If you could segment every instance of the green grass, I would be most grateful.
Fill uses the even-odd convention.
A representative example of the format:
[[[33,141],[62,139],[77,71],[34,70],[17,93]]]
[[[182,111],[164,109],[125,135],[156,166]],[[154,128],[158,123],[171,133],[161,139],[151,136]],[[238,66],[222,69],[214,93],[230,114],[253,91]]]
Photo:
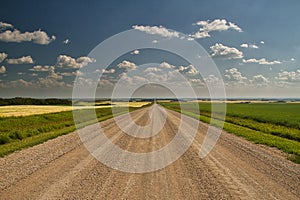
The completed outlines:
[[[72,111],[65,111],[63,112],[53,113],[20,117],[10,117],[0,118],[0,158],[8,154],[21,149],[39,144],[51,139],[55,138],[61,135],[67,134],[77,129],[76,128],[73,119],[73,115]],[[77,126],[78,127],[83,127],[87,125],[95,123],[98,121],[103,121],[113,117],[111,108],[100,108],[96,109],[97,121],[88,115],[84,115],[79,119],[81,120]],[[116,108],[115,112],[119,114],[125,113],[128,109],[124,107]],[[129,112],[140,108],[134,108],[130,107]],[[82,112],[77,110],[76,112]]]
[[[255,143],[269,145],[267,146],[275,147],[289,154],[289,157],[293,162],[300,163],[300,128],[298,123],[300,123],[300,115],[296,113],[300,113],[300,104],[287,104],[265,103],[257,103],[253,104],[227,104],[227,110],[226,117],[223,129],[229,132],[244,138]],[[213,118],[211,118],[211,103],[198,103],[201,113],[200,117],[195,110],[195,103],[184,103],[183,110],[180,109],[179,103],[160,103],[165,107],[190,116],[207,123],[213,122],[211,124],[218,127],[222,127],[222,122],[219,120],[221,116],[220,112],[222,104],[215,103],[217,114],[214,113]]]

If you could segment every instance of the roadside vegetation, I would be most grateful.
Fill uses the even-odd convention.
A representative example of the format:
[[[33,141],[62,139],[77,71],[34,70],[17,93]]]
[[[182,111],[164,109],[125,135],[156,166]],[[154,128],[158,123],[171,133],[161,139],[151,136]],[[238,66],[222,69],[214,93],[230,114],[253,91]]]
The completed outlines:
[[[227,107],[226,117],[223,129],[229,132],[245,138],[255,143],[269,145],[267,146],[275,147],[289,154],[289,159],[300,164],[300,104],[276,103],[253,103],[249,104],[235,103],[229,103]],[[215,103],[215,111],[211,119],[211,103],[198,103],[200,111],[200,117],[195,110],[196,106],[195,103],[185,102],[183,108],[185,109],[181,111],[179,102],[171,102],[169,103],[159,103],[163,106],[169,109],[177,111],[195,118],[218,127],[221,127],[222,124],[220,120],[222,115],[221,111],[222,103]]]
[[[72,111],[65,111],[61,112],[36,115],[13,117],[0,117],[0,158],[8,154],[21,149],[39,144],[51,139],[55,138],[61,135],[67,134],[76,130],[75,123],[74,125],[73,115]],[[93,118],[89,119],[89,116],[82,116],[82,122],[78,127],[83,127],[90,124],[96,123],[98,121],[103,121],[113,117],[112,111],[111,107],[107,108],[99,108],[95,109],[97,117],[97,121]],[[128,111],[133,111],[143,107],[151,104],[148,104],[143,106],[137,107],[119,107],[115,108],[114,113],[122,114]],[[76,112],[82,112],[79,108]]]

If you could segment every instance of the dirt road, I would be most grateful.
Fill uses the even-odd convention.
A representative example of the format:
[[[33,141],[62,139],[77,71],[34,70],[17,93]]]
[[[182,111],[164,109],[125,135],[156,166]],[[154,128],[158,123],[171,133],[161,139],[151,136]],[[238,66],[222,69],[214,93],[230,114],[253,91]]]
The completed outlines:
[[[0,159],[0,199],[300,199],[300,166],[286,160],[285,155],[277,150],[260,145],[253,144],[231,134],[223,132],[217,144],[211,153],[203,159],[199,158],[198,153],[207,129],[207,124],[200,123],[196,138],[193,143],[179,159],[163,169],[154,172],[137,174],[123,172],[110,168],[96,160],[85,148],[76,132],[51,140],[40,145],[17,152]],[[121,148],[131,152],[143,153],[160,149],[173,139],[180,123],[180,114],[166,109],[166,123],[157,135],[150,138],[137,139],[124,133],[116,126],[115,121],[111,119],[100,123],[108,138]],[[155,126],[157,123],[151,123],[149,112],[155,117],[159,117],[158,111],[152,107],[138,110],[130,114],[137,124]]]

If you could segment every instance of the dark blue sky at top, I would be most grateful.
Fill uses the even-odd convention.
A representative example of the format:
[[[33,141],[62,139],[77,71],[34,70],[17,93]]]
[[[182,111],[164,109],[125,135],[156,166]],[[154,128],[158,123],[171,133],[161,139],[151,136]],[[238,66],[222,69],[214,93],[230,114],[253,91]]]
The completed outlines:
[[[86,54],[102,41],[111,36],[125,30],[130,29],[132,25],[138,24],[149,25],[161,25],[185,33],[194,32],[197,28],[191,24],[201,20],[211,20],[216,18],[225,19],[232,21],[242,27],[245,33],[244,35],[240,35],[236,34],[234,38],[229,34],[223,33],[214,33],[221,36],[223,41],[230,41],[237,37],[246,38],[246,35],[255,41],[260,40],[264,40],[270,44],[272,49],[277,47],[284,48],[289,47],[291,52],[293,47],[298,46],[300,43],[298,39],[300,31],[299,21],[295,19],[299,18],[299,1],[268,1],[264,0],[250,1],[179,1],[166,0],[140,1],[113,1],[109,0],[105,1],[80,1],[76,0],[62,1],[10,1],[2,1],[0,9],[0,17],[2,21],[10,23],[20,30],[25,31],[32,31],[40,28],[48,33],[57,37],[57,41],[47,46],[26,43],[20,44],[12,43],[6,44],[0,43],[1,47],[9,53],[16,54],[22,54],[28,47],[42,60],[53,61],[54,58],[48,60],[49,55],[65,53],[69,54],[75,57]],[[63,40],[68,37],[71,41],[70,46],[65,46],[58,41]],[[212,39],[202,39],[201,43],[208,42]],[[241,43],[237,39],[237,44]]]
[[[295,57],[296,62],[282,65],[277,71],[269,72],[268,68],[256,65],[244,69],[245,73],[252,75],[260,69],[262,74],[274,73],[280,70],[295,70],[299,68],[300,52],[300,29],[299,20],[300,1],[296,0],[279,1],[265,0],[251,0],[247,1],[233,0],[220,1],[212,0],[205,1],[197,0],[174,1],[170,0],[158,0],[146,1],[128,0],[124,1],[102,0],[81,1],[77,0],[60,1],[56,0],[52,1],[31,0],[23,1],[2,0],[0,10],[0,21],[12,24],[22,32],[41,29],[49,35],[56,35],[56,40],[47,45],[41,45],[30,42],[14,43],[0,42],[0,52],[6,52],[10,57],[15,58],[30,54],[35,59],[35,64],[46,65],[53,65],[58,55],[65,54],[75,58],[86,55],[97,45],[109,37],[129,29],[134,25],[160,25],[187,34],[196,32],[198,27],[191,24],[201,20],[225,19],[236,24],[243,29],[243,33],[231,31],[211,32],[211,38],[196,39],[208,52],[210,46],[218,42],[228,46],[238,47],[243,43],[253,43],[258,44],[261,40],[265,41],[265,45],[261,46],[259,50],[243,49],[245,59],[265,57],[269,60],[288,60]],[[7,72],[7,76],[0,79],[13,80],[17,78],[16,72],[25,72],[33,65],[16,65],[12,67],[5,63]],[[217,65],[221,68],[229,68],[234,67],[232,61],[217,61]],[[67,46],[61,42],[67,38],[71,41]]]

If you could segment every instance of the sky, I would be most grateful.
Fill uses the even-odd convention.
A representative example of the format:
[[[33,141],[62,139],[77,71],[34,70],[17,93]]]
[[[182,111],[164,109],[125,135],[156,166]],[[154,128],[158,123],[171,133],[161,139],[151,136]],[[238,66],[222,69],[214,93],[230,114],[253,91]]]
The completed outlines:
[[[185,76],[185,81],[195,89],[198,97],[209,97],[207,84],[216,85],[224,84],[227,98],[300,98],[300,34],[299,17],[300,1],[296,0],[279,1],[255,0],[247,1],[231,0],[217,1],[213,0],[205,1],[194,0],[178,1],[173,0],[133,1],[112,0],[90,1],[86,2],[77,0],[47,1],[30,0],[26,1],[20,1],[2,0],[0,10],[0,98],[4,98],[20,96],[25,97],[46,98],[50,97],[67,98],[72,97],[74,87],[91,88],[96,84],[96,96],[103,97],[110,96],[117,82],[125,85],[153,83],[154,88],[158,83],[165,84],[174,83],[171,87],[182,88],[178,91],[188,97],[186,86],[174,77],[181,75]],[[202,68],[171,52],[167,52],[155,49],[155,44],[159,45],[176,39],[191,43],[196,42],[203,47],[207,54],[207,58],[214,62],[220,74],[205,74]],[[109,38],[128,30],[132,30],[138,34],[145,34],[151,43],[149,48],[137,48],[118,56],[107,66],[93,67],[102,64],[107,57],[115,54],[117,48],[121,48],[137,41],[123,41],[107,52],[97,55],[93,51]],[[102,75],[100,80],[94,80],[90,74]],[[160,88],[156,95],[161,96],[169,92],[163,93]],[[143,93],[150,95],[145,88]],[[190,56],[194,53],[191,49]],[[151,93],[155,93],[152,87]]]

